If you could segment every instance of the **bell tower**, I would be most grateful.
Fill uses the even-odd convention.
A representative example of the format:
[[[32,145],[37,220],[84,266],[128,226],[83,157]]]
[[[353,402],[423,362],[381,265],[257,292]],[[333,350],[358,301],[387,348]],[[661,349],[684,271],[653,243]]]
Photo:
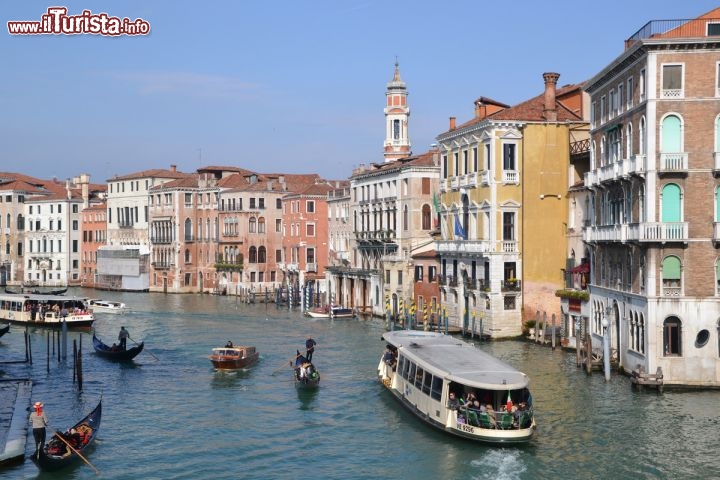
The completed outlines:
[[[405,82],[402,81],[399,71],[399,65],[396,59],[393,79],[387,84],[386,97],[386,105],[384,110],[386,121],[386,138],[384,144],[384,152],[385,162],[390,162],[411,155],[410,143],[408,133],[408,122],[410,111],[407,102],[407,91]]]

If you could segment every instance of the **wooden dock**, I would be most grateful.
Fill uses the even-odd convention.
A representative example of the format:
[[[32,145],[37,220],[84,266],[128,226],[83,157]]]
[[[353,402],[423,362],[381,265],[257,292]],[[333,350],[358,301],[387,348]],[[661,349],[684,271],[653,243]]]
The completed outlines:
[[[656,388],[660,394],[663,390],[663,375],[661,367],[658,367],[655,374],[646,373],[643,366],[637,366],[639,367],[631,372],[631,381],[634,386],[641,390],[646,386]]]
[[[9,424],[6,434],[3,439],[5,444],[0,443],[0,468],[22,462],[25,456],[25,451],[28,428],[28,414],[30,406],[32,387],[32,381],[25,379],[14,381],[9,379],[7,383],[16,383],[16,391],[13,412],[6,411],[5,415],[10,414],[10,418],[2,418],[2,424]]]

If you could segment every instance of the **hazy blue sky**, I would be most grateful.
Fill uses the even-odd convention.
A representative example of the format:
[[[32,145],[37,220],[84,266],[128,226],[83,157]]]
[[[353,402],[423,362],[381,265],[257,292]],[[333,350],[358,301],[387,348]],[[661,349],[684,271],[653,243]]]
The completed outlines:
[[[208,165],[232,165],[263,172],[320,173],[328,179],[346,179],[357,165],[383,161],[385,91],[396,57],[409,92],[410,136],[414,153],[423,153],[447,127],[450,115],[463,122],[472,117],[474,100],[483,95],[512,105],[543,92],[542,72],[560,72],[560,85],[585,81],[622,53],[623,41],[650,20],[694,18],[718,6],[713,0],[673,1],[608,0],[600,3],[573,0],[493,2],[479,0],[434,2],[411,0],[179,1],[142,0],[117,2],[79,1],[43,3],[29,0],[3,3],[0,48],[0,171],[15,171],[43,178],[65,178],[88,172],[93,182],[150,168],[168,168],[172,163],[186,173]],[[53,35],[21,36],[8,34],[6,21],[39,20],[49,6],[64,5],[73,16],[85,10],[149,22],[152,32],[146,36]]]

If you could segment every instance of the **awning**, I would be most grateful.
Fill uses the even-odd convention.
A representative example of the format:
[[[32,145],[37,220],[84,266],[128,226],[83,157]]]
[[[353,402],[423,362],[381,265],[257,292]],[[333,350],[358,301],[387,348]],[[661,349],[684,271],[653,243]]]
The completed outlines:
[[[588,263],[583,263],[579,265],[570,269],[570,273],[589,273],[590,271],[590,264]]]

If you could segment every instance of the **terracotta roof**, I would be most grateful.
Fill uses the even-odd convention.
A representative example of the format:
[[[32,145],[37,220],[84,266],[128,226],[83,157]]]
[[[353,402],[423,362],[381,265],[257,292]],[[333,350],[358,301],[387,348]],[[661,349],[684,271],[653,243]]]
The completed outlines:
[[[469,126],[488,120],[503,120],[524,121],[543,122],[547,121],[544,115],[544,93],[516,105],[497,112],[482,118],[474,118],[458,126],[456,130]],[[581,94],[583,83],[560,87],[556,92],[557,122],[570,122],[583,121],[582,117],[575,113],[562,102],[563,97],[568,97],[574,94]]]
[[[422,154],[400,158],[392,161],[381,163],[371,164],[370,166],[363,169],[356,169],[351,176],[351,178],[357,178],[372,173],[390,171],[407,167],[418,166],[437,166],[435,156],[439,151],[434,149]]]
[[[107,180],[108,182],[115,181],[127,180],[145,178],[182,178],[190,174],[180,172],[166,169],[150,169],[121,176],[115,176]]]
[[[418,259],[434,259],[439,258],[439,256],[435,249],[431,250],[430,250],[411,255],[411,258]]]

